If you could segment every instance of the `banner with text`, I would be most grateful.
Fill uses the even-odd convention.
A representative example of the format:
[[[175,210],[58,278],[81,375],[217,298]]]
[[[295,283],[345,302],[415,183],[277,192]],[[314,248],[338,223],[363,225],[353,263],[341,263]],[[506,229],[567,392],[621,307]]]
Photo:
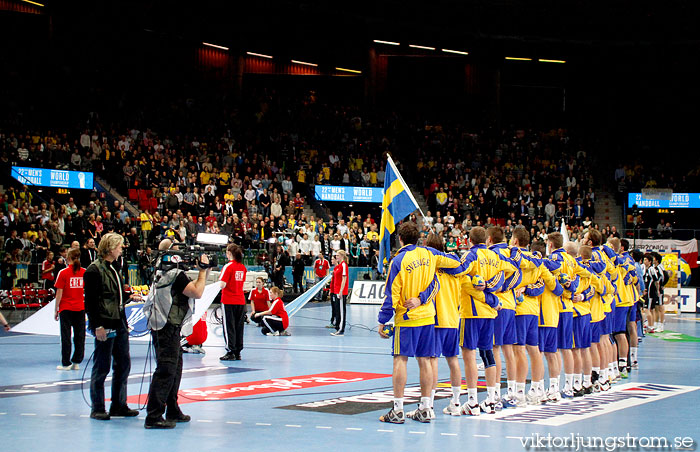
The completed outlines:
[[[352,290],[350,301],[351,304],[375,304],[380,305],[384,302],[385,296],[385,282],[381,281],[355,281]]]
[[[634,240],[633,247],[645,252],[652,251],[666,251],[679,250],[682,258],[686,261],[691,268],[698,268],[698,247],[697,240],[690,240],[686,241],[676,240]]]

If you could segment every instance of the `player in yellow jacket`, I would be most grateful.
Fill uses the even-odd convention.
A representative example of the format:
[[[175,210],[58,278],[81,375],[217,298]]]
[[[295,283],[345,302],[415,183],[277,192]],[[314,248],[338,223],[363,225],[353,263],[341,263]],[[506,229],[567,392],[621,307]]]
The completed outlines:
[[[395,324],[393,339],[393,374],[394,406],[388,413],[380,417],[381,422],[404,423],[403,397],[407,377],[406,372],[408,357],[416,357],[420,371],[421,391],[421,401],[418,408],[413,414],[413,419],[423,422],[430,422],[431,417],[429,401],[432,388],[432,367],[430,361],[435,352],[435,297],[439,289],[439,284],[436,274],[437,268],[450,268],[457,269],[456,274],[461,273],[462,262],[456,258],[430,248],[416,246],[419,234],[416,224],[410,221],[402,224],[398,232],[401,247],[391,262],[385,288],[386,297],[378,316],[380,337],[389,338],[384,331],[384,326],[393,315]]]
[[[620,239],[615,237],[610,237],[607,242],[615,253],[613,260],[617,268],[618,275],[617,282],[617,287],[616,304],[613,311],[614,315],[613,332],[617,348],[617,362],[620,376],[623,378],[628,378],[627,357],[629,350],[629,343],[627,337],[628,322],[630,309],[634,303],[631,285],[628,281],[633,280],[636,284],[636,270],[634,266],[629,264],[620,254]]]
[[[535,297],[538,301],[539,305],[538,338],[539,348],[547,360],[549,376],[549,387],[547,391],[546,402],[557,402],[561,400],[560,383],[561,364],[558,353],[558,336],[557,329],[559,321],[559,310],[563,288],[548,268],[543,258],[546,254],[546,245],[542,240],[531,243],[531,250],[534,256],[541,259],[541,277],[534,283],[527,286],[523,296]],[[533,374],[533,379],[540,377]],[[551,286],[554,279],[555,285]]]
[[[592,366],[590,350],[592,337],[591,326],[590,301],[593,293],[589,290],[592,276],[585,266],[581,265],[582,260],[578,244],[574,241],[564,244],[568,254],[576,259],[577,264],[586,272],[579,276],[579,284],[576,292],[577,296],[573,304],[573,336],[574,378],[573,382],[574,396],[579,397],[593,393],[593,386],[591,380],[591,370]],[[592,254],[590,247],[585,247],[584,254],[589,259]]]
[[[561,288],[555,277],[544,266],[541,260],[531,253],[527,248],[530,242],[530,235],[524,227],[517,226],[513,232],[510,244],[512,248],[511,254],[517,251],[522,262],[524,260],[533,265],[520,265],[522,279],[516,293],[515,323],[516,327],[516,344],[513,348],[517,367],[516,374],[514,404],[520,408],[529,404],[540,404],[546,397],[544,385],[544,364],[539,348],[539,322],[540,304],[537,296],[525,292],[527,287],[542,281],[542,287],[554,291]],[[526,397],[525,391],[526,379],[529,370],[528,357],[531,365],[531,386]]]
[[[600,327],[601,336],[598,348],[600,359],[605,365],[601,364],[601,383],[603,387],[612,383],[617,369],[616,348],[610,339],[613,330],[614,316],[613,311],[615,306],[616,284],[618,273],[617,268],[609,256],[609,253],[614,254],[612,249],[602,244],[602,234],[597,229],[589,228],[588,232],[584,235],[582,244],[592,246],[592,257],[589,264],[591,270],[599,276],[607,280],[605,292],[602,296],[604,318],[601,322]],[[619,377],[619,370],[616,375]]]
[[[566,398],[574,397],[573,390],[574,366],[572,349],[573,345],[573,301],[581,276],[585,276],[588,272],[579,266],[574,257],[567,254],[563,247],[563,235],[557,231],[547,235],[547,246],[551,253],[550,258],[545,262],[549,270],[562,281],[564,291],[561,299],[558,329],[558,347],[561,353],[565,376],[565,383],[562,395]]]
[[[459,360],[460,351],[459,340],[459,327],[460,323],[459,308],[462,279],[459,275],[449,275],[442,270],[438,269],[437,276],[440,287],[435,299],[436,309],[435,326],[436,332],[436,344],[435,357],[431,359],[433,378],[433,385],[430,398],[431,409],[433,408],[434,398],[438,382],[438,359],[440,355],[444,356],[449,367],[452,396],[449,404],[442,412],[456,416],[460,416],[461,372]],[[444,244],[443,239],[431,232],[426,239],[425,246],[444,252]],[[412,413],[406,413],[410,417]]]
[[[511,263],[500,258],[497,254],[486,247],[486,230],[481,227],[475,227],[470,230],[469,240],[472,248],[462,257],[463,269],[445,270],[446,273],[463,271],[460,299],[460,343],[465,369],[465,377],[467,385],[467,401],[461,406],[461,414],[478,415],[483,411],[487,413],[494,413],[498,397],[497,392],[499,376],[496,371],[493,349],[494,329],[494,320],[501,307],[501,302],[495,294],[500,290],[505,280],[518,270]],[[475,354],[477,347],[484,363],[487,386],[487,399],[479,403],[477,397],[477,385],[478,373]],[[472,280],[473,276],[484,281],[483,292],[474,287]]]
[[[503,230],[499,225],[487,229],[488,237],[487,244],[490,250],[496,252],[502,260],[512,263],[518,270],[505,280],[502,289],[496,293],[504,308],[498,312],[494,325],[494,354],[496,361],[497,374],[501,375],[502,365],[500,354],[501,349],[506,363],[507,385],[507,396],[500,400],[500,387],[499,392],[499,402],[496,406],[496,410],[515,406],[515,391],[517,368],[513,347],[517,342],[517,330],[515,318],[516,302],[515,290],[521,285],[523,271],[533,271],[536,265],[528,259],[522,258],[522,254],[518,248],[511,249],[504,241],[505,236]]]

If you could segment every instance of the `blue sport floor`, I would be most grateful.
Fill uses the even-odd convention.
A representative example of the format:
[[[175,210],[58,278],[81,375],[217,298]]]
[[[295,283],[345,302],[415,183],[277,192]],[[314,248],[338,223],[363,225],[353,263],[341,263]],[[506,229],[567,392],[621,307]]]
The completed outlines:
[[[0,333],[0,451],[209,451],[222,450],[269,451],[480,450],[523,450],[536,435],[549,436],[554,446],[577,435],[600,437],[663,437],[678,449],[684,449],[683,438],[692,438],[694,445],[684,450],[694,450],[700,438],[700,342],[674,342],[647,335],[640,347],[640,368],[607,393],[552,405],[506,410],[498,414],[475,417],[452,417],[441,414],[447,399],[436,400],[437,419],[428,425],[409,420],[403,425],[381,424],[377,418],[389,408],[391,400],[391,342],[380,338],[375,331],[377,306],[348,306],[349,327],[344,337],[331,337],[326,326],[331,312],[328,304],[309,304],[293,318],[290,337],[265,337],[252,325],[246,326],[243,361],[220,363],[223,347],[206,347],[206,356],[185,354],[181,398],[183,412],[192,415],[192,422],[166,431],[144,430],[143,417],[102,422],[89,419],[88,384],[81,384],[84,370],[67,372],[55,370],[60,354],[58,337]],[[131,341],[132,370],[128,389],[130,397],[148,393],[148,378],[143,379],[147,342]],[[688,315],[667,317],[666,330],[700,338],[700,317]],[[408,394],[417,394],[418,373],[415,361],[409,361]],[[440,360],[440,381],[448,382],[447,365]],[[92,352],[93,346],[90,337],[86,345],[86,360]],[[416,398],[407,400],[408,411],[415,406]],[[83,378],[89,382],[89,366]]]

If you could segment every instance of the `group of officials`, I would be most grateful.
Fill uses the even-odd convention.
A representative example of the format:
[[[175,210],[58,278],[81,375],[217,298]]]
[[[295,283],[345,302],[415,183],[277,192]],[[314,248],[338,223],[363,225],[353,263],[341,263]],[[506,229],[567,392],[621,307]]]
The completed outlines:
[[[509,243],[505,242],[503,230],[498,226],[488,228],[474,227],[469,233],[470,250],[460,258],[443,252],[442,239],[432,233],[426,240],[426,246],[418,246],[419,231],[413,222],[401,224],[398,234],[401,247],[391,261],[386,286],[386,298],[378,316],[380,336],[393,339],[393,407],[379,420],[392,423],[404,423],[406,417],[422,422],[434,419],[433,401],[437,385],[437,358],[442,355],[446,358],[450,371],[452,398],[442,412],[453,416],[491,414],[504,408],[559,402],[562,398],[579,397],[610,389],[610,385],[621,378],[627,378],[629,370],[637,367],[637,302],[643,299],[641,271],[629,254],[627,241],[610,237],[604,245],[600,231],[589,229],[580,242],[566,242],[559,232],[549,234],[546,241],[530,242],[529,232],[521,227],[516,228]],[[417,410],[403,412],[408,357],[416,357],[420,374],[421,399]],[[481,402],[477,400],[477,349],[483,362],[487,384],[487,397]],[[467,401],[460,405],[461,382],[460,351],[464,361]],[[508,394],[501,398],[500,376],[502,371],[501,351],[505,361]],[[544,358],[548,362],[549,386],[544,385]],[[526,378],[531,365],[531,388],[525,393]],[[564,388],[559,384],[562,366],[565,377]],[[385,327],[393,316],[394,330]]]

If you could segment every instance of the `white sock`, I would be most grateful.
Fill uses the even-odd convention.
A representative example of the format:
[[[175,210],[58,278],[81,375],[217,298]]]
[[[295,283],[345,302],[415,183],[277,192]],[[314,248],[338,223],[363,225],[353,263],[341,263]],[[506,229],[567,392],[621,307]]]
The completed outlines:
[[[606,383],[608,380],[608,369],[607,367],[600,369],[600,374],[599,379],[601,382],[602,383]]]
[[[638,347],[630,347],[630,354],[631,362],[636,364],[637,360]]]
[[[565,382],[564,389],[565,391],[569,391],[573,389],[573,383],[574,375],[572,374],[565,374]]]
[[[614,377],[615,373],[614,372],[614,365],[611,363],[608,364],[607,373],[609,379],[615,378]]]
[[[512,398],[514,395],[516,391],[516,381],[514,380],[507,380],[507,397]]]
[[[429,408],[433,408],[434,406],[434,398],[436,391],[437,390],[433,390],[435,389],[431,390],[431,394],[429,400]]]
[[[470,406],[473,406],[478,404],[477,392],[477,388],[468,388],[467,391],[467,395],[468,399],[467,401]]]
[[[618,362],[614,362],[616,363],[613,363],[613,369],[615,377],[617,377],[620,375],[619,366]]]
[[[394,398],[393,401],[394,407],[394,411],[399,412],[403,412],[404,398]]]
[[[525,394],[525,388],[526,384],[524,383],[516,382],[515,387],[515,394],[516,396],[520,396]]]
[[[583,386],[587,388],[591,386],[592,385],[591,380],[591,375],[589,374],[585,375],[583,375]]]
[[[623,369],[623,371],[626,370],[627,364],[627,359],[625,358],[619,358],[619,362],[618,367]]]
[[[494,402],[502,401],[501,400],[501,389],[500,384],[494,387],[495,389]]]
[[[498,397],[500,397],[497,392],[498,391],[498,387],[496,386],[494,387],[487,387],[487,403],[494,403],[498,401]]]
[[[419,409],[422,410],[424,410],[430,408],[430,397],[421,397],[419,405]]]
[[[577,373],[573,375],[573,389],[576,390],[580,389],[581,387],[581,379],[582,381],[581,374],[580,374]]]
[[[560,381],[560,375],[557,375],[557,377],[555,377],[556,381],[556,390],[559,391],[560,391],[560,386],[561,388]]]
[[[452,403],[459,405],[460,403],[460,397],[461,387],[459,386],[452,386]]]
[[[549,391],[552,392],[558,392],[559,390],[559,383],[558,378],[554,377],[556,378],[550,378],[549,381]]]

